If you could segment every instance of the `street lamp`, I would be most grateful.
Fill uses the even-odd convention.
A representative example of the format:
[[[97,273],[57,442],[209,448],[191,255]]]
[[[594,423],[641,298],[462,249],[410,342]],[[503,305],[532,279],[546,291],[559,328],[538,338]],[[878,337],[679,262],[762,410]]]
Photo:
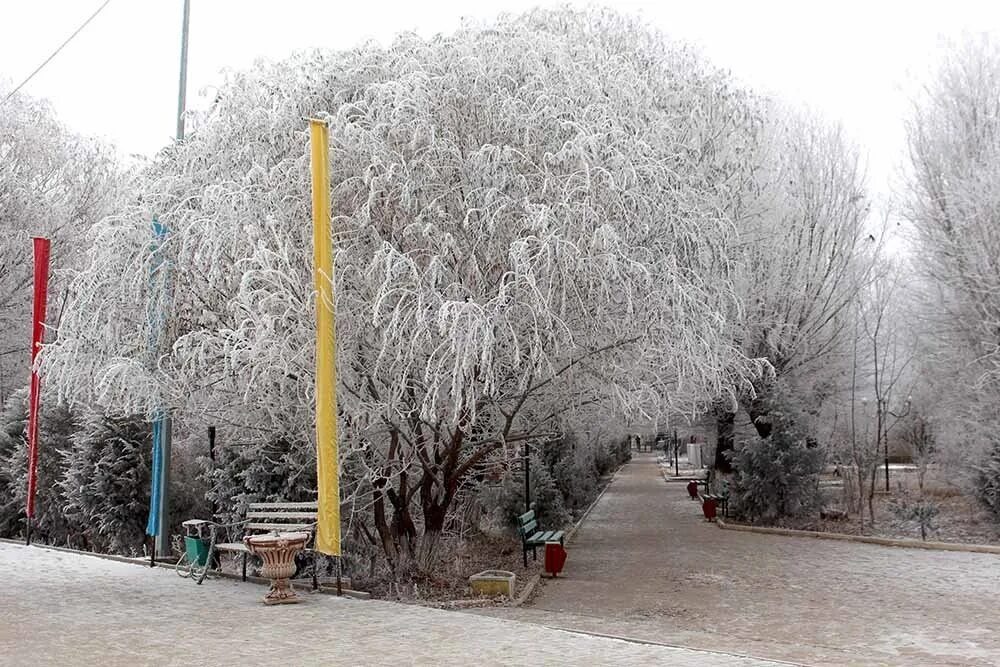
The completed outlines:
[[[531,511],[530,486],[530,451],[531,447],[526,441],[523,445],[524,473],[524,490],[525,512]]]
[[[883,419],[884,455],[885,481],[885,489],[886,493],[890,493],[889,472],[888,433],[891,427],[888,426],[887,420]],[[884,398],[879,399],[879,407],[883,415],[887,414],[895,418],[897,422],[909,414],[911,406],[911,396],[907,396],[904,406],[903,412],[897,414],[888,409],[888,400]]]

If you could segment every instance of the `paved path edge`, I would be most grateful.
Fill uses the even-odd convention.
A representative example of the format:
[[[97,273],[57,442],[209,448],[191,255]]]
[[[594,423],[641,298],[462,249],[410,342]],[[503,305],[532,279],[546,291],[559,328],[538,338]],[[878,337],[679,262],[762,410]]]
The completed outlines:
[[[589,506],[580,518],[568,532],[564,541],[568,543],[572,541],[581,525],[587,518],[593,509],[601,499],[614,482],[615,478],[622,469],[631,462],[631,457],[630,460],[623,463],[612,473],[608,482]]]
[[[771,658],[718,650],[705,649],[626,636],[604,633],[548,624],[542,624],[547,628],[559,631],[621,641],[630,643],[655,646],[659,646],[710,655],[722,655],[741,659],[795,667],[808,667],[806,664]]]
[[[885,538],[820,531],[813,531],[727,523],[717,518],[716,523],[720,529],[795,537],[804,537],[866,543],[890,547],[948,551],[970,552],[1000,555],[1000,546],[961,543],[927,542],[915,540]]]
[[[0,538],[0,542],[31,548],[35,548],[92,557],[150,568],[150,563],[147,557],[131,557],[114,554],[108,554],[78,550],[69,548],[43,544],[37,544],[25,545],[23,540],[18,540],[7,538]],[[371,600],[371,594],[363,591],[357,591],[342,587],[343,596],[361,600]],[[224,572],[211,572],[212,577],[224,578],[238,581],[242,581],[242,575]],[[248,575],[245,582],[257,585],[270,585],[270,580],[264,578]],[[335,587],[328,585],[321,584],[316,592],[323,594],[337,595]],[[176,570],[176,563],[156,561],[154,567]]]

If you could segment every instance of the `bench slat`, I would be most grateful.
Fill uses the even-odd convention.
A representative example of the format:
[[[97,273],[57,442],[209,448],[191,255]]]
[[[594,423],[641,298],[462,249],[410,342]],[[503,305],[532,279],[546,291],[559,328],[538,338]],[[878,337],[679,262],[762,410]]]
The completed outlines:
[[[245,517],[249,519],[264,519],[268,520],[275,519],[305,519],[316,520],[317,516],[317,512],[295,512],[275,511],[271,512],[255,511],[249,511]]]
[[[533,533],[537,532],[537,522],[532,521],[519,527],[519,530],[522,535],[526,537],[533,534]]]
[[[535,520],[535,514],[534,510],[530,510],[525,513],[518,516],[518,520],[520,524],[525,525]]]
[[[312,531],[315,527],[314,523],[304,524],[306,523],[247,523],[246,528],[250,530],[285,532],[307,532]]]
[[[251,511],[267,509],[269,508],[294,510],[295,509],[308,509],[317,510],[318,503],[314,501],[310,502],[271,502],[249,503],[247,507]]]
[[[244,552],[248,552],[249,550],[244,543],[220,543],[214,545],[214,549],[221,551]]]

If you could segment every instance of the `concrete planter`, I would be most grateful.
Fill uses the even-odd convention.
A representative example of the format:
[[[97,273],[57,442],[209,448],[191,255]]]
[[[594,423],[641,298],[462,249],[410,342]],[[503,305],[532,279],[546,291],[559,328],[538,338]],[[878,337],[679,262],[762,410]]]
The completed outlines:
[[[474,595],[484,595],[489,596],[504,595],[513,600],[516,582],[516,576],[513,572],[498,570],[488,570],[472,575],[469,579],[470,587]]]

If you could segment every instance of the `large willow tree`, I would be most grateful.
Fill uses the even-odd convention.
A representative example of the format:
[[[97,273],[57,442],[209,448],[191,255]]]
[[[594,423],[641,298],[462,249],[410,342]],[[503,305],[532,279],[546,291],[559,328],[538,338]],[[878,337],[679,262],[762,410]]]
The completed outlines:
[[[512,453],[520,443],[551,437],[574,410],[613,416],[670,408],[690,411],[707,398],[743,390],[759,366],[736,351],[725,315],[735,306],[730,273],[737,215],[752,183],[759,124],[750,101],[721,74],[636,21],[613,13],[538,12],[428,40],[404,34],[389,47],[308,53],[232,75],[188,141],[164,151],[144,177],[133,205],[103,223],[87,270],[78,277],[57,346],[46,352],[48,375],[67,398],[97,402],[107,411],[148,414],[162,402],[184,415],[240,426],[249,434],[309,443],[312,437],[313,301],[306,117],[324,117],[330,125],[341,452],[362,479],[346,491],[370,522],[391,564],[428,571],[455,495],[477,465]],[[162,355],[151,354],[146,313],[151,256],[149,222],[154,214],[169,228],[170,312]]]
[[[916,319],[922,331],[925,376],[933,390],[939,445],[952,450],[974,468],[984,465],[980,487],[984,498],[1000,515],[1000,413],[997,408],[1000,397],[1000,91],[1000,45],[986,36],[977,36],[951,48],[917,100],[907,126],[910,164],[905,212],[915,233],[915,272],[923,302]]]

